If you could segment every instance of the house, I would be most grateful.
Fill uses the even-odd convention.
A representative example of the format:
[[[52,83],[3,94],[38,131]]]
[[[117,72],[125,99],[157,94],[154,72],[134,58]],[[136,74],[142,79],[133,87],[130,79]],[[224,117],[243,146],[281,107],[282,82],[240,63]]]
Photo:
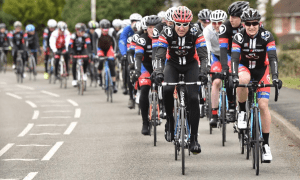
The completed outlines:
[[[300,1],[298,0],[280,0],[274,7],[274,31],[276,34],[279,40],[280,44],[285,44],[296,43],[294,42],[300,43]]]

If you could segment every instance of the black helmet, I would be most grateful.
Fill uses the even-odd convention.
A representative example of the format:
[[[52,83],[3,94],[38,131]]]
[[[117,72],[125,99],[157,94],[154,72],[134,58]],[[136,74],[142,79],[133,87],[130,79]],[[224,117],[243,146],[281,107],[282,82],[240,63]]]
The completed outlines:
[[[150,15],[152,16],[148,16],[146,20],[146,25],[149,26],[154,26],[161,22],[161,18],[156,15]]]
[[[6,28],[6,24],[4,23],[0,23],[0,29],[5,28]]]
[[[232,3],[228,8],[228,14],[231,16],[235,16],[240,17],[242,15],[243,11],[248,9],[249,7],[249,2],[243,1],[239,1]]]
[[[109,20],[105,19],[102,19],[100,22],[100,28],[102,28],[106,29],[110,28],[111,24]]]
[[[256,20],[260,21],[261,17],[260,12],[259,14],[258,10],[251,8],[243,12],[243,14],[241,16],[242,21],[251,21]]]
[[[81,23],[77,23],[75,26],[75,30],[77,31],[84,32],[86,31],[86,27],[85,24]]]
[[[203,20],[210,20],[210,15],[212,11],[208,9],[204,9],[200,11],[199,11],[198,15],[198,19]]]

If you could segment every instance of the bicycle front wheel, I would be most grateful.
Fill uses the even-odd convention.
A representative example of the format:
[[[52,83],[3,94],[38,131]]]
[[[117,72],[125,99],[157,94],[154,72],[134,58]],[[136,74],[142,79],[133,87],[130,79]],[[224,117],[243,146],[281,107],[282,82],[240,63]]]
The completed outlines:
[[[182,108],[181,111],[181,149],[182,153],[181,151],[182,157],[182,173],[184,176],[185,172],[185,151],[184,153],[185,149],[185,136],[186,132],[185,125],[185,115],[184,108]]]
[[[156,124],[157,112],[156,114],[157,110],[157,103],[156,99],[157,95],[156,97],[156,92],[152,92],[152,103],[153,101],[152,109],[152,113],[153,111],[152,115],[154,130],[154,146],[156,146],[156,137],[157,139],[156,134],[157,136],[156,131]]]
[[[255,129],[256,133],[255,131],[256,136],[255,141],[255,163],[256,175],[259,175],[259,166],[260,160],[259,162],[260,154],[260,143],[259,138],[260,136],[259,123],[258,108],[256,108],[254,109],[255,119]]]
[[[225,91],[222,91],[222,107],[221,112],[222,110],[221,114],[222,122],[222,146],[225,146],[226,138],[226,123],[227,125],[226,121],[225,116],[226,118],[226,96]]]

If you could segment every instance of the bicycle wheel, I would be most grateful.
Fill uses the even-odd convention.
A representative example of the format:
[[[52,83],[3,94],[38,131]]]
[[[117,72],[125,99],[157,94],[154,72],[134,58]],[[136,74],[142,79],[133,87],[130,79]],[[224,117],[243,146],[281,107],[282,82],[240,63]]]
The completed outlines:
[[[175,160],[177,161],[178,157],[178,153],[177,155],[178,151],[178,148],[177,143],[174,143],[175,151]]]
[[[259,162],[260,156],[260,143],[259,139],[260,135],[259,124],[258,108],[256,108],[254,109],[255,117],[255,123],[256,121],[255,126],[256,131],[255,134],[256,132],[255,145],[255,163],[256,175],[259,175],[259,166],[260,160]]]
[[[227,125],[226,121],[225,116],[226,118],[226,96],[225,91],[222,91],[222,100],[221,115],[222,131],[222,146],[225,146],[226,138],[226,123]]]
[[[206,89],[206,100],[205,100],[207,107],[206,116],[207,114],[207,120],[210,121],[212,114],[210,113],[212,113],[211,98],[211,85],[212,84],[208,83]],[[209,123],[210,133],[211,135],[212,133],[213,128],[210,126],[210,125]]]
[[[1,73],[4,68],[4,62],[3,58],[4,60],[3,54],[5,54],[0,52],[1,53],[0,60],[0,71]]]
[[[185,151],[185,146],[184,142],[185,134],[186,133],[185,130],[184,123],[185,125],[184,110],[182,107],[181,114],[182,112],[181,117],[181,149],[182,153],[181,151],[182,157],[182,173],[184,176],[185,172],[185,154],[184,149]]]
[[[252,159],[252,168],[255,169],[255,159],[256,161],[255,156],[256,156],[255,153],[256,153],[255,148],[256,130],[256,128],[255,113],[252,114],[253,118],[252,131],[252,138],[250,139],[251,143]]]
[[[3,55],[4,59],[3,57],[4,66],[3,69],[4,73],[6,73],[7,67],[7,56],[5,55]]]
[[[246,158],[248,161],[250,156],[251,150],[250,135],[249,132],[251,131],[247,130],[246,129],[246,133],[247,137],[245,137],[246,141]]]
[[[244,145],[245,147],[244,140],[245,136],[244,135],[244,130],[241,130],[240,134],[239,132],[239,138],[240,148],[241,154],[244,154]]]
[[[152,92],[152,103],[153,101],[152,110],[152,115],[154,130],[154,146],[156,146],[156,137],[157,139],[156,134],[157,136],[156,131],[156,123],[157,113],[156,115],[157,107],[157,103],[156,99],[157,97],[156,92]]]
[[[36,67],[36,63],[35,59],[31,54],[32,60],[31,58],[32,62],[32,68],[33,78],[35,82],[36,80],[36,74],[37,76]]]

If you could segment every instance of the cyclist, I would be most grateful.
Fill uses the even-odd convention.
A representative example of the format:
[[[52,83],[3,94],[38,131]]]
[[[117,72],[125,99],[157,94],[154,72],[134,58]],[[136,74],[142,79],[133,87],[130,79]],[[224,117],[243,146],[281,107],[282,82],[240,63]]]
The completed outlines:
[[[58,78],[57,74],[58,72],[58,67],[60,56],[63,55],[66,63],[66,67],[67,73],[68,75],[69,69],[69,63],[68,48],[70,40],[70,33],[67,28],[67,24],[65,22],[61,21],[59,21],[57,25],[57,29],[53,31],[50,37],[49,43],[52,51],[55,55],[54,57],[55,59],[55,77]]]
[[[4,23],[0,23],[0,47],[10,47],[9,44],[8,38],[8,34],[6,30],[6,25]],[[8,51],[9,50],[4,50],[4,52],[7,56]]]
[[[265,84],[270,84],[269,65],[271,66],[272,80],[274,85],[278,85],[279,90],[282,85],[282,81],[278,79],[278,64],[275,41],[273,36],[270,32],[259,26],[259,22],[261,18],[260,13],[256,10],[251,8],[245,11],[244,11],[241,17],[245,24],[245,28],[235,35],[232,42],[232,64],[233,82],[236,84],[240,83],[243,84],[248,84],[250,80],[262,82],[263,80]],[[272,161],[272,156],[269,145],[269,136],[271,121],[271,117],[268,106],[270,90],[270,87],[258,89],[258,103],[261,116],[263,143],[262,161]],[[238,126],[241,130],[247,127],[246,123],[244,120],[244,115],[246,111],[245,105],[248,95],[248,88],[243,88],[239,87],[237,90],[237,95],[240,108],[240,111],[238,119]]]
[[[84,70],[83,79],[85,81],[87,81],[87,77],[86,73],[88,64],[88,55],[90,54],[91,50],[91,41],[90,37],[88,33],[84,33],[86,32],[86,26],[82,23],[77,23],[75,26],[76,33],[73,33],[71,36],[69,46],[69,51],[71,56],[82,55],[83,59],[83,72]],[[77,76],[76,78],[77,72],[76,74],[77,59],[74,59],[73,57],[72,69],[73,79],[72,84],[74,87],[77,86]]]
[[[140,35],[135,48],[135,53],[136,59],[135,70],[131,71],[132,77],[132,81],[134,82],[138,80],[141,92],[140,95],[140,99],[139,99],[142,117],[143,123],[142,130],[142,134],[146,135],[150,135],[149,128],[148,112],[149,106],[149,92],[151,85],[151,80],[149,79],[142,79],[148,76],[149,78],[153,71],[152,62],[152,44],[153,30],[156,24],[160,23],[162,21],[161,20],[158,16],[154,15],[150,15],[152,16],[148,16],[146,20],[147,32]]]
[[[184,74],[185,80],[187,82],[194,82],[198,80],[198,78],[205,83],[207,82],[206,72],[207,58],[207,50],[204,37],[199,29],[190,24],[193,17],[192,11],[184,6],[180,6],[173,12],[173,18],[175,25],[174,27],[166,27],[160,35],[159,38],[159,44],[155,58],[157,62],[156,68],[153,74],[156,83],[160,83],[164,80],[167,82],[178,82],[180,73]],[[199,87],[196,85],[187,86],[187,93],[189,117],[188,117],[191,127],[191,141],[190,150],[194,153],[201,153],[201,148],[197,139],[200,111],[199,113],[198,91]],[[165,137],[167,141],[167,132],[170,132],[172,141],[174,138],[174,124],[173,109],[174,103],[173,96],[174,86],[168,86],[164,88],[163,93],[164,100],[167,117],[167,122],[165,128]],[[199,71],[198,62],[195,57],[197,56],[195,50],[196,49],[197,53],[201,60],[201,71]],[[168,47],[170,57],[167,62],[165,69],[164,67],[167,49]],[[167,126],[170,122],[170,127]]]
[[[165,17],[166,17],[166,12],[164,11],[160,11],[157,15],[161,20],[161,22],[165,23],[167,21]]]
[[[116,80],[115,67],[115,63],[114,59],[115,55],[114,53],[116,50],[116,42],[115,38],[114,33],[115,32],[113,28],[110,28],[111,25],[108,19],[102,19],[100,22],[100,29],[97,29],[95,35],[95,47],[97,47],[97,52],[94,53],[100,57],[107,56],[111,75],[113,83],[114,89],[114,93],[117,93]],[[99,67],[98,65],[99,74],[99,78],[100,82],[99,86],[102,86],[102,75],[101,71],[103,70],[103,61],[101,61]]]
[[[34,55],[36,66],[37,64],[37,53],[38,51],[41,55],[41,50],[38,48],[40,48],[39,43],[39,39],[38,35],[35,31],[35,29],[34,25],[30,24],[28,25],[27,25],[25,29],[26,29],[26,33],[24,35],[25,44],[25,48],[29,50],[33,53],[33,57]],[[26,59],[28,59],[28,55],[26,52]]]
[[[53,19],[49,19],[47,23],[47,25],[48,27],[44,29],[43,38],[43,47],[45,58],[44,60],[45,66],[44,79],[48,79],[49,78],[48,69],[48,61],[50,53],[50,47],[49,40],[52,33],[56,28],[57,24],[57,22]]]
[[[228,14],[230,15],[230,19],[225,21],[220,27],[219,29],[219,33],[220,55],[220,60],[222,67],[222,73],[224,73],[228,74],[231,60],[231,56],[232,40],[233,36],[243,28],[240,17],[243,11],[249,8],[249,2],[243,1],[239,1],[232,3],[228,8]],[[235,110],[235,106],[232,88],[228,87],[226,87],[228,101],[229,107],[228,121],[231,122],[235,121],[234,114]],[[216,126],[217,120],[216,118],[212,118],[210,122],[211,126]],[[216,109],[213,113],[213,115],[217,113]]]
[[[212,23],[205,27],[203,32],[206,42],[208,52],[208,56],[210,59],[211,68],[210,71],[213,72],[221,72],[222,70],[220,59],[219,34],[218,36],[219,30],[219,28],[222,24],[227,18],[227,15],[225,11],[221,10],[216,10],[211,12],[210,19]],[[217,113],[218,109],[219,96],[219,92],[221,85],[221,80],[219,75],[213,75],[212,78],[212,89],[211,93],[212,115],[212,119],[211,123],[212,127],[217,127],[217,123],[218,117]]]
[[[128,94],[128,86],[126,86],[130,83],[128,81],[129,77],[127,61],[127,39],[131,36],[133,35],[136,30],[136,22],[142,20],[142,16],[141,15],[137,13],[132,13],[129,18],[131,22],[131,24],[125,27],[120,35],[119,42],[118,41],[120,51],[122,56],[121,61],[122,59],[123,71],[123,83],[124,89],[123,94]],[[134,102],[133,99],[129,99],[128,106],[129,107],[131,107]]]
[[[202,9],[204,10],[200,10],[198,14],[198,22],[196,23],[201,31],[203,32],[204,28],[210,24],[210,15],[212,11],[208,9]]]
[[[15,30],[8,33],[8,35],[10,42],[11,47],[13,48],[12,53],[13,58],[14,62],[12,66],[13,69],[15,69],[15,67],[17,56],[17,51],[20,50],[24,50],[23,44],[24,40],[23,38],[22,23],[20,21],[16,21],[14,24],[14,26]],[[23,64],[25,64],[25,60],[26,60],[25,56],[25,52],[22,53]],[[24,65],[23,67],[23,73],[24,71]],[[22,75],[25,76],[25,73]]]
[[[88,36],[89,35],[91,43],[90,42],[91,46],[91,52],[94,52],[94,49],[93,44],[94,46],[93,38],[94,40],[93,36],[95,32],[95,28],[96,29],[98,28],[97,23],[98,22],[96,22],[92,20],[88,22],[88,27],[89,27],[87,31]]]
[[[116,19],[112,21],[112,24],[116,32],[116,33],[121,29],[122,25],[122,21],[120,19]]]

